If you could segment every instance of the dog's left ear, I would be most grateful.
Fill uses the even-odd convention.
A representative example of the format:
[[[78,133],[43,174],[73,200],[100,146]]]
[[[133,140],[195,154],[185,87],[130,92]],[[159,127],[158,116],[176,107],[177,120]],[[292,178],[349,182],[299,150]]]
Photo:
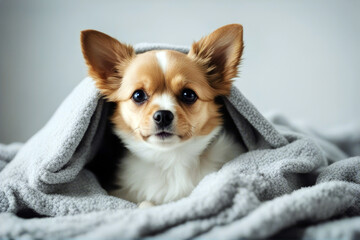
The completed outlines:
[[[212,86],[219,95],[228,95],[230,92],[232,81],[232,79],[237,76],[238,68],[243,49],[243,27],[238,24],[231,24],[219,28],[209,35],[194,43],[193,44],[189,53],[188,56],[194,59],[205,71],[209,80],[210,85]]]

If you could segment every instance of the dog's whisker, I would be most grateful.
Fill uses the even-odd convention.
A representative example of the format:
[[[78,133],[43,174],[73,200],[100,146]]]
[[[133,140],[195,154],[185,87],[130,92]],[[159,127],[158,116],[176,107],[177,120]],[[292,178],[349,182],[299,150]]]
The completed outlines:
[[[135,131],[140,130],[140,127],[138,127],[134,129],[133,132],[137,132]]]

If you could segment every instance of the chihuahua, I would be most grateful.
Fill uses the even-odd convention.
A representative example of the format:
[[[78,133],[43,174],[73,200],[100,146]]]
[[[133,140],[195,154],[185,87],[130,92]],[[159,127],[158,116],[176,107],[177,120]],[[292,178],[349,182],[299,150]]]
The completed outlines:
[[[119,161],[116,172],[116,183],[119,187],[108,194],[137,203],[142,207],[146,207],[170,202],[188,196],[204,176],[220,169],[222,165],[245,151],[243,145],[236,141],[235,137],[224,130],[224,121],[220,110],[221,106],[215,98],[229,95],[233,79],[238,73],[238,67],[243,49],[243,29],[241,25],[231,24],[222,27],[198,41],[193,43],[188,54],[170,50],[154,50],[139,54],[136,54],[132,46],[124,44],[106,34],[93,30],[86,30],[81,32],[82,51],[91,76],[102,95],[109,101],[115,103],[116,108],[110,119],[114,127],[113,131],[125,145],[127,153]]]

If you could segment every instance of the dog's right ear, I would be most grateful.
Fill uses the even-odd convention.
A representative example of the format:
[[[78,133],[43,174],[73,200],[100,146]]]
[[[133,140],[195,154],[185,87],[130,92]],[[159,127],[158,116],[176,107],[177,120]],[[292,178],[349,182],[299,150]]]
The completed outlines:
[[[103,33],[93,30],[85,30],[81,32],[81,45],[83,54],[89,69],[89,74],[95,81],[97,87],[105,97],[111,101],[116,101],[116,91],[120,86],[124,70],[126,66],[135,55],[135,51],[131,46],[120,43],[119,41]]]

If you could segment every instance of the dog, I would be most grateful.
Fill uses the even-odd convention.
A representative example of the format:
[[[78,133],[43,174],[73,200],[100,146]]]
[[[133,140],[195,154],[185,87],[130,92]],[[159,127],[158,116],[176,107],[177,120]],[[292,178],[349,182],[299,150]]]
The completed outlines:
[[[231,24],[222,27],[192,44],[190,51],[186,54],[171,50],[154,50],[139,54],[136,54],[132,46],[124,44],[106,34],[93,30],[85,30],[81,32],[81,42],[82,50],[89,72],[101,94],[109,101],[115,103],[116,107],[111,119],[114,133],[119,137],[126,147],[126,153],[119,162],[116,172],[116,184],[118,188],[108,194],[137,203],[141,207],[148,207],[178,200],[189,195],[196,186],[207,174],[218,171],[223,165],[245,151],[245,147],[231,134],[224,130],[224,120],[220,111],[221,105],[215,100],[220,96],[229,96],[234,76],[236,78],[243,49],[243,27],[237,24]]]

